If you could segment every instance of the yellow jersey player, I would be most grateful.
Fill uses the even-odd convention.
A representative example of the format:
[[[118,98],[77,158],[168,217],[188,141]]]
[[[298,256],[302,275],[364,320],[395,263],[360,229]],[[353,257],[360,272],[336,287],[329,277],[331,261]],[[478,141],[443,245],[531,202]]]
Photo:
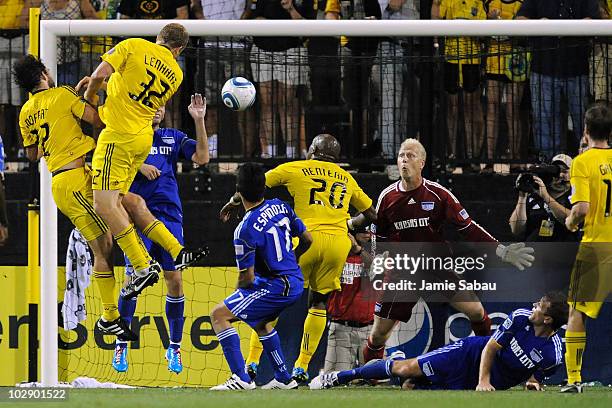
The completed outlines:
[[[351,246],[351,241],[348,236],[347,222],[350,218],[348,210],[351,205],[371,220],[375,219],[376,214],[371,200],[363,191],[351,175],[335,163],[340,156],[340,144],[332,135],[324,134],[315,137],[308,151],[307,160],[294,161],[282,164],[266,173],[266,187],[285,186],[294,199],[294,208],[296,213],[303,221],[313,238],[313,244],[298,261],[304,277],[304,286],[310,289],[309,310],[305,321],[300,353],[295,365],[293,376],[298,382],[306,382],[308,378],[307,370],[310,361],[317,347],[326,325],[326,302],[331,292],[340,289],[340,277]],[[251,349],[247,361],[247,369],[254,377],[262,349],[256,334],[252,334],[250,345]],[[228,220],[231,213],[241,203],[236,194],[221,211],[221,216],[224,221]]]
[[[566,350],[565,356],[568,379],[568,385],[562,388],[560,392],[582,392],[581,377],[581,365],[586,343],[586,333],[585,322],[586,316],[595,319],[598,315],[603,302],[612,291],[612,150],[607,143],[612,135],[612,109],[604,103],[599,103],[588,109],[585,115],[584,137],[588,144],[589,148],[573,160],[570,172],[572,191],[571,199],[573,206],[570,214],[566,220],[566,227],[571,231],[576,231],[583,222],[583,235],[572,272],[568,299],[570,307],[569,317],[565,336]]]
[[[152,120],[158,108],[164,105],[177,90],[183,79],[183,74],[176,60],[188,43],[188,33],[181,24],[172,23],[162,27],[155,44],[140,38],[133,38],[122,41],[101,57],[102,61],[91,76],[81,81],[81,85],[87,84],[85,98],[92,103],[97,103],[97,93],[108,77],[106,102],[100,109],[100,116],[106,127],[101,133],[92,160],[92,185],[94,192],[94,209],[107,223],[116,241],[133,265],[135,271],[123,293],[126,298],[137,296],[144,288],[158,282],[161,266],[151,258],[139,239],[121,203],[139,169],[151,150],[153,133]],[[169,250],[179,271],[203,255],[200,251],[187,251],[160,222],[142,230],[155,242],[173,242]]]
[[[94,255],[93,275],[101,294],[104,311],[102,319],[106,324],[101,328],[104,332],[117,335],[120,339],[132,340],[136,338],[127,325],[119,316],[115,294],[109,291],[107,287],[114,287],[112,252],[112,238],[104,221],[94,212],[90,173],[85,166],[85,155],[95,147],[95,141],[81,132],[80,121],[84,121],[100,127],[101,122],[95,109],[77,95],[74,89],[68,86],[56,87],[44,64],[31,55],[26,55],[14,65],[14,72],[17,83],[25,90],[32,93],[31,97],[23,106],[20,113],[19,123],[28,160],[35,161],[44,156],[48,168],[52,175],[52,195],[59,210],[67,217],[86,239]]]

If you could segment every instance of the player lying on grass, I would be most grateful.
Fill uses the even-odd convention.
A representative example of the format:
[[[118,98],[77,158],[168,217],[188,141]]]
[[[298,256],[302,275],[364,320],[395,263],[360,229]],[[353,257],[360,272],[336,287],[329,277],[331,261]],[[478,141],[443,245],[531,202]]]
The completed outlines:
[[[264,200],[266,177],[262,167],[254,163],[246,163],[238,169],[237,190],[246,213],[234,232],[234,244],[239,276],[236,291],[216,306],[211,312],[212,324],[221,345],[232,374],[226,382],[210,390],[250,390],[256,388],[255,382],[248,375],[240,348],[240,336],[230,323],[239,320],[245,322],[257,333],[270,362],[274,368],[275,378],[261,388],[268,389],[291,389],[299,386],[286,366],[278,335],[271,324],[283,310],[299,299],[303,291],[304,280],[297,260],[311,246],[312,238],[304,224],[287,203],[277,199]],[[299,243],[294,253],[292,247],[292,237],[299,237]]]
[[[201,166],[209,162],[208,142],[204,120],[206,112],[206,100],[199,93],[191,96],[188,110],[194,121],[196,132],[196,140],[191,139],[184,133],[176,129],[158,127],[165,117],[165,107],[160,107],[153,120],[154,137],[151,152],[141,167],[130,188],[130,192],[140,195],[145,201],[152,214],[171,231],[176,239],[183,245],[183,212],[179,195],[178,185],[174,171],[177,163],[182,156]],[[147,250],[163,268],[167,290],[165,311],[169,327],[170,341],[166,354],[169,370],[178,374],[183,368],[180,347],[184,322],[184,311],[185,301],[182,282],[182,273],[177,269],[170,253],[141,234],[140,236]],[[128,343],[118,338],[112,362],[113,368],[120,373],[128,370],[127,352]],[[136,307],[136,297],[127,300],[122,293],[119,298],[118,306],[122,318],[129,324],[132,320]],[[126,256],[126,274],[131,275],[134,270]]]
[[[32,162],[44,157],[52,178],[52,194],[58,208],[84,236],[94,255],[93,276],[99,291],[104,311],[96,325],[104,334],[112,334],[125,340],[135,340],[136,336],[119,316],[112,257],[113,240],[107,224],[94,210],[91,172],[85,164],[85,155],[97,145],[94,139],[84,134],[80,127],[82,120],[99,128],[103,125],[95,108],[79,97],[74,88],[67,86],[55,87],[54,81],[45,65],[32,55],[26,55],[14,64],[13,70],[17,84],[32,95],[22,108],[20,115],[20,128],[27,157]],[[146,230],[148,225],[158,223],[148,210],[142,198],[129,192],[122,198],[130,203],[129,216],[140,230]],[[166,248],[184,248],[163,225],[157,231],[164,230],[172,239],[159,240],[162,234],[149,234],[149,238]],[[175,259],[184,266],[182,255]],[[181,249],[181,254],[192,253]]]
[[[310,389],[322,389],[347,384],[355,379],[385,379],[395,376],[405,380],[403,388],[492,391],[508,389],[527,381],[527,388],[541,390],[541,380],[553,373],[563,363],[563,348],[561,338],[557,333],[558,329],[568,321],[568,306],[564,295],[557,293],[548,293],[539,301],[533,304],[532,310],[520,309],[514,310],[492,336],[476,336],[463,339],[415,358],[403,360],[378,360],[357,369],[322,374],[313,379],[310,384]]]

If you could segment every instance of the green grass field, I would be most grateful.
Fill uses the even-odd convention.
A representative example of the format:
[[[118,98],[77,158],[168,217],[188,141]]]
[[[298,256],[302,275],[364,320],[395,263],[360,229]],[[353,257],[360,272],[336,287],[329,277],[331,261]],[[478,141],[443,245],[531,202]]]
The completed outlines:
[[[190,407],[235,408],[239,407],[260,408],[338,407],[363,408],[416,408],[433,407],[472,408],[481,407],[494,408],[517,407],[537,408],[552,407],[558,408],[575,407],[585,408],[604,407],[612,407],[612,388],[596,387],[587,388],[584,394],[558,394],[558,387],[549,387],[545,392],[528,392],[517,389],[509,391],[486,393],[477,393],[473,391],[401,391],[397,388],[377,387],[352,387],[320,391],[311,391],[305,388],[294,391],[263,390],[234,392],[213,392],[203,389],[160,388],[142,389],[70,389],[67,401],[61,403],[13,402],[3,404],[6,400],[0,401],[0,405],[15,407],[88,407],[121,407],[129,408],[144,407],[185,408]],[[7,388],[2,388],[1,393],[6,396]]]

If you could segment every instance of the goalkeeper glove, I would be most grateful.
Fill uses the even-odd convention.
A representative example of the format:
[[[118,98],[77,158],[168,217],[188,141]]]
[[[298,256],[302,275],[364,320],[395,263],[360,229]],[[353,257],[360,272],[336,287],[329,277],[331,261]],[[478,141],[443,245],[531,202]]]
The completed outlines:
[[[506,246],[499,244],[496,250],[496,255],[500,257],[502,261],[512,264],[521,271],[525,269],[525,267],[530,267],[535,258],[532,254],[535,252],[534,248],[525,246],[525,243],[513,243]]]

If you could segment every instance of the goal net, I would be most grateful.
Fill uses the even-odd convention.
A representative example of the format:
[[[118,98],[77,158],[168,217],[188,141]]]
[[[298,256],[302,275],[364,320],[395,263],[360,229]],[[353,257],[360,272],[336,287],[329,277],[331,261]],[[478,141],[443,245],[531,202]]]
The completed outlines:
[[[581,39],[571,46],[576,52],[586,47],[588,56],[586,80],[575,85],[585,100],[610,99],[610,41],[612,26],[606,21],[301,21],[188,21],[183,22],[193,38],[179,61],[186,74],[180,93],[172,99],[165,126],[176,127],[193,136],[193,125],[185,109],[192,92],[204,93],[209,102],[208,130],[215,163],[222,169],[231,167],[225,163],[262,159],[269,165],[302,157],[309,141],[319,132],[337,135],[343,147],[342,156],[355,165],[375,169],[394,163],[399,144],[407,137],[421,138],[441,172],[448,164],[509,162],[523,163],[536,158],[542,132],[534,134],[533,124],[540,119],[530,108],[528,83],[533,52],[542,52],[522,37],[572,35]],[[233,290],[237,278],[232,256],[225,249],[233,237],[199,237],[211,245],[215,265],[229,266],[191,268],[182,273],[186,304],[182,350],[185,369],[179,376],[168,372],[164,358],[169,333],[164,311],[166,290],[162,281],[139,296],[132,328],[141,336],[128,350],[129,372],[117,374],[111,366],[114,344],[112,338],[95,332],[93,326],[102,309],[93,284],[86,290],[88,319],[75,330],[60,330],[60,346],[57,352],[57,301],[61,299],[63,273],[57,274],[57,242],[68,238],[57,234],[55,208],[50,192],[50,176],[45,168],[41,172],[42,261],[41,304],[42,381],[48,385],[86,375],[104,381],[146,386],[215,386],[228,376],[228,369],[210,323],[209,310]],[[41,58],[61,84],[73,84],[96,67],[99,55],[123,38],[154,36],[167,21],[41,21]],[[434,329],[427,305],[419,304],[412,321],[398,326],[388,346],[392,349],[403,349],[415,355],[428,350]],[[225,80],[233,76],[244,76],[258,85],[257,105],[244,113],[231,112],[224,108],[218,94]],[[569,151],[577,141],[566,135],[579,129],[577,118],[560,113],[549,124],[555,136],[553,152]],[[254,38],[269,36],[299,38],[298,45],[285,50],[267,51]],[[247,349],[250,328],[239,324],[244,353]],[[468,46],[458,36],[489,39]],[[223,201],[202,204],[215,208],[206,214],[215,214]],[[193,226],[185,225],[186,242],[192,240]],[[124,269],[117,267],[115,273],[120,284]],[[215,223],[213,216],[200,222]],[[377,197],[384,186],[370,195]],[[454,58],[448,53],[455,46]],[[76,54],[69,56],[71,46]]]

